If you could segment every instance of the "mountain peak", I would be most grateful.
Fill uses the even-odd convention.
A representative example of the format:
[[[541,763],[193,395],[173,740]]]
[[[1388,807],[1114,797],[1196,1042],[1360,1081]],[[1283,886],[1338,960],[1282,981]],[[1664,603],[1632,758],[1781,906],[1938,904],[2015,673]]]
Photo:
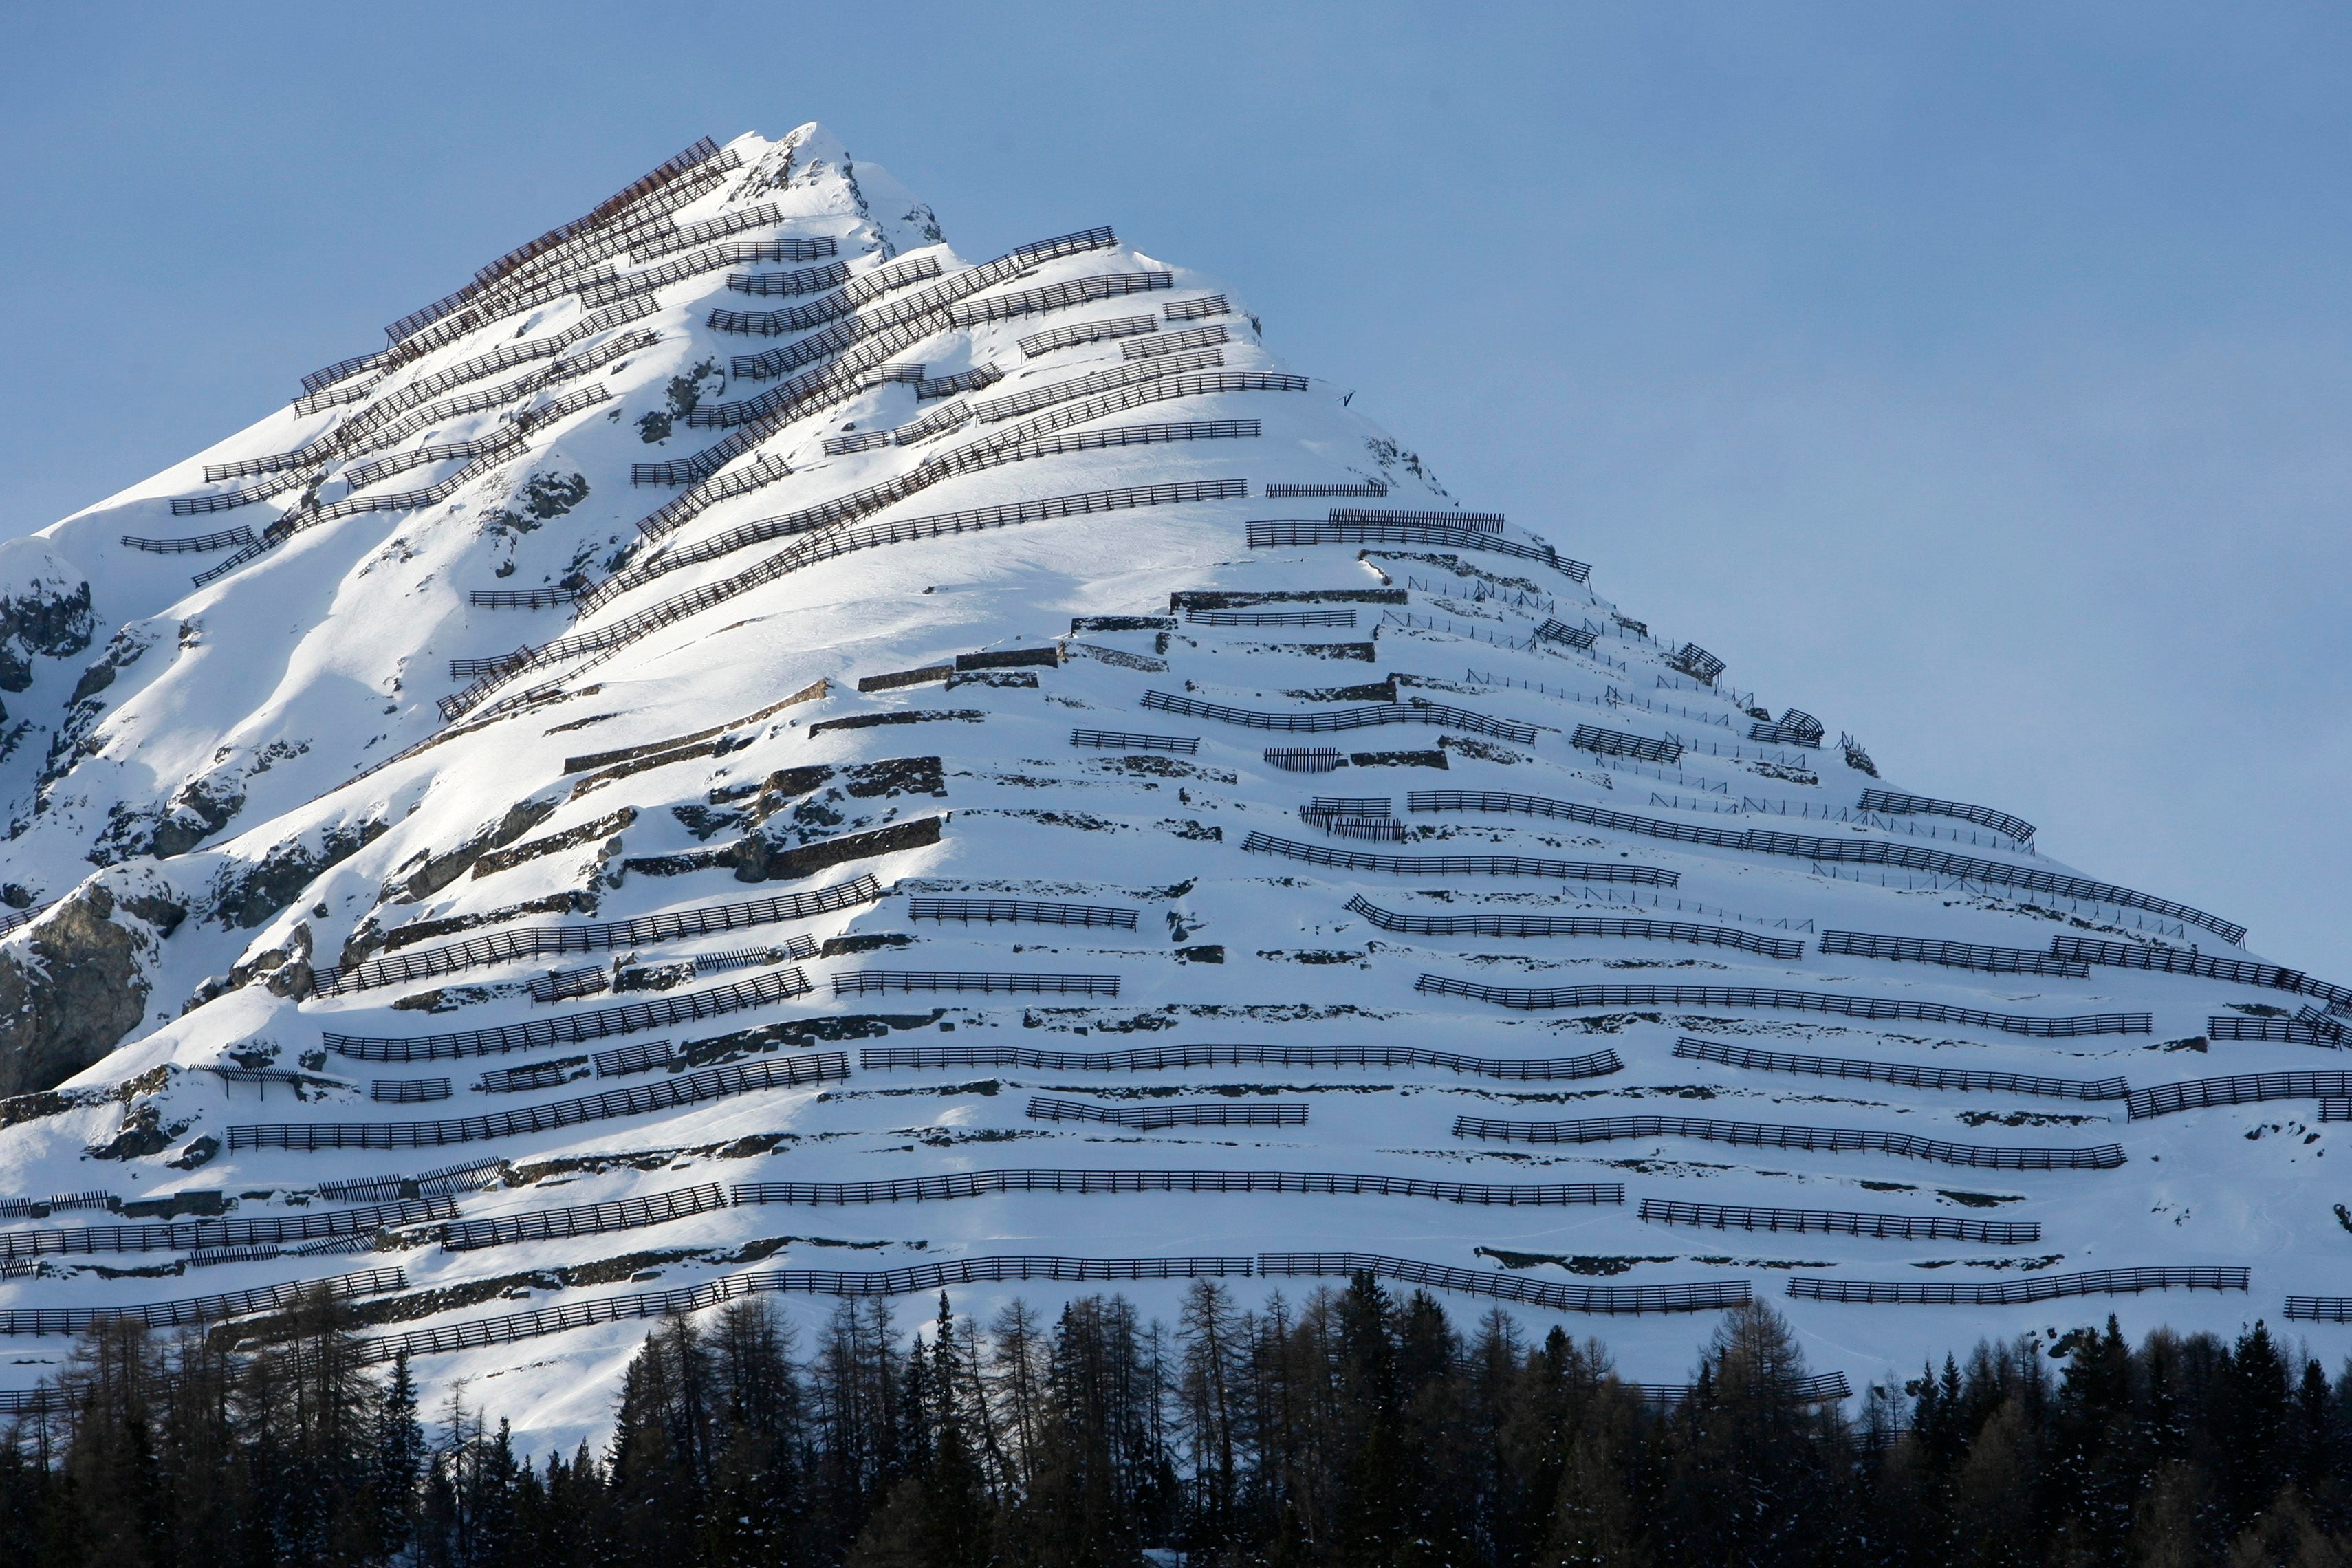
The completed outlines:
[[[516,248],[215,447],[0,552],[0,1074],[12,1194],[212,1205],[256,1250],[192,1279],[50,1265],[0,1283],[0,1328],[31,1307],[102,1309],[342,1277],[370,1247],[369,1354],[413,1353],[429,1382],[497,1371],[520,1428],[552,1444],[602,1420],[617,1321],[755,1289],[805,1296],[871,1269],[892,1289],[1113,1278],[1166,1316],[1187,1273],[1329,1276],[1361,1270],[1497,1300],[1534,1321],[1611,1312],[1635,1372],[1672,1376],[1723,1304],[1782,1292],[1816,1356],[1879,1377],[1950,1338],[1933,1300],[1979,1306],[2257,1276],[2258,1295],[2326,1289],[2302,1142],[2181,1136],[2164,1110],[2269,1094],[2155,1081],[2258,1072],[2295,1098],[2339,1093],[2303,1067],[2352,994],[2255,959],[2236,921],[2065,867],[2011,813],[1896,784],[1838,723],[1738,687],[1738,662],[1605,597],[1607,538],[1457,499],[1351,395],[1278,360],[1234,289],[1093,227],[973,261],[950,251],[930,208],[815,125],[686,149],[572,223]],[[2142,1299],[2193,1321],[2235,1321],[2246,1298],[2213,1295]],[[852,1205],[816,1245],[789,1205]]]

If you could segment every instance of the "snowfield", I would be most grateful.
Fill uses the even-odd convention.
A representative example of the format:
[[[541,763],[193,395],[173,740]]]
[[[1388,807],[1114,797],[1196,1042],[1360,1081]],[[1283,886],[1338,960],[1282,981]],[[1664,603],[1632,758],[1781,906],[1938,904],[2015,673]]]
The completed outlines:
[[[1307,1290],[1372,1258],[1608,1342],[1631,1379],[1679,1381],[1727,1300],[1769,1299],[1856,1389],[1975,1341],[2103,1319],[2224,1331],[2286,1312],[2331,1361],[2352,1303],[2352,1225],[2325,1169],[2352,1085],[2332,1079],[2352,992],[2263,964],[2235,921],[2060,862],[2012,817],[1877,772],[1824,693],[1748,694],[1729,668],[1607,598],[1607,531],[1484,515],[1335,390],[1270,353],[1243,295],[1100,230],[977,261],[953,253],[926,206],[812,125],[691,152],[299,403],[0,553],[0,773],[10,813],[0,892],[22,914],[0,945],[0,1249],[13,1389],[53,1371],[91,1310],[265,1329],[275,1288],[344,1277],[364,1334],[411,1351],[428,1395],[463,1382],[535,1452],[601,1431],[642,1315],[758,1288],[812,1321],[845,1289],[954,1290],[961,1311],[1116,1289],[1171,1321],[1189,1269]],[[2252,1074],[2321,1074],[2132,1100],[2125,1091]],[[695,484],[632,482],[733,439]]]

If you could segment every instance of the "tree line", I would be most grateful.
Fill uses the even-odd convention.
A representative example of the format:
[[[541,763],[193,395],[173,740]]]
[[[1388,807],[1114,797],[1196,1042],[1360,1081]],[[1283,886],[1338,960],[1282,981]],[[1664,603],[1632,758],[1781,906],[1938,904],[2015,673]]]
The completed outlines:
[[[2291,1356],[2260,1322],[2232,1341],[2157,1331],[2134,1347],[2116,1326],[1979,1345],[1901,1386],[1871,1389],[1856,1415],[1790,1396],[1808,1371],[1784,1320],[1761,1305],[1726,1314],[1681,1396],[1646,1399],[1613,1376],[1605,1347],[1555,1328],[1536,1340],[1501,1310],[1458,1326],[1435,1300],[1358,1277],[1345,1289],[1243,1305],[1218,1281],[1195,1282],[1173,1327],[1145,1320],[1120,1296],[1087,1296],[1048,1318],[1016,1300],[983,1326],[956,1314],[949,1297],[909,1335],[886,1300],[842,1304],[803,1346],[768,1299],[660,1322],[626,1368],[608,1442],[534,1462],[462,1394],[423,1413],[407,1363],[369,1368],[336,1303],[307,1300],[266,1331],[163,1337],[112,1321],[81,1338],[47,1409],[18,1418],[0,1449],[0,1568],[229,1568],[284,1564],[480,1568],[607,1563],[661,1568],[980,1568],[983,1565],[1514,1565],[1913,1564],[2352,1565],[2352,1373]]]

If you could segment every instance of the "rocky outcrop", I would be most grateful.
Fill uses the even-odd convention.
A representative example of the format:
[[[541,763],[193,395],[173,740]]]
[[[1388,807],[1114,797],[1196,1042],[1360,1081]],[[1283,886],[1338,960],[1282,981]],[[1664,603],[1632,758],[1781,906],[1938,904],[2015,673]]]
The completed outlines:
[[[0,548],[0,690],[23,691],[31,684],[34,658],[68,658],[85,651],[92,640],[95,627],[90,585],[86,578],[43,540],[25,538]]]
[[[315,845],[307,841],[310,835],[274,846],[258,862],[238,864],[222,874],[215,888],[211,913],[226,928],[255,929],[288,907],[316,877],[374,840],[387,829],[383,821],[372,819],[363,823],[331,825],[318,834]]]
[[[184,920],[187,911],[161,879],[139,869],[119,868],[89,879],[0,952],[0,1096],[50,1089],[105,1056],[130,1035],[144,1018],[152,984],[150,974],[157,947]]]

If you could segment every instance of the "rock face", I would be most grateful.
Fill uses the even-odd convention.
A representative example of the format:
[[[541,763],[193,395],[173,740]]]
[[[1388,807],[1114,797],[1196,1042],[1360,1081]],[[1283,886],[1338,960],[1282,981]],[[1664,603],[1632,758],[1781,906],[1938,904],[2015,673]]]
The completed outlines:
[[[151,878],[105,874],[92,878],[27,928],[26,933],[0,950],[0,1096],[49,1089],[103,1058],[142,1022],[152,986],[150,971],[160,942],[181,924],[187,911]]]
[[[0,595],[0,690],[21,693],[31,685],[36,658],[67,658],[83,652],[91,643],[95,623],[89,583],[58,559],[39,559],[33,571]],[[21,563],[0,556],[0,573]]]

